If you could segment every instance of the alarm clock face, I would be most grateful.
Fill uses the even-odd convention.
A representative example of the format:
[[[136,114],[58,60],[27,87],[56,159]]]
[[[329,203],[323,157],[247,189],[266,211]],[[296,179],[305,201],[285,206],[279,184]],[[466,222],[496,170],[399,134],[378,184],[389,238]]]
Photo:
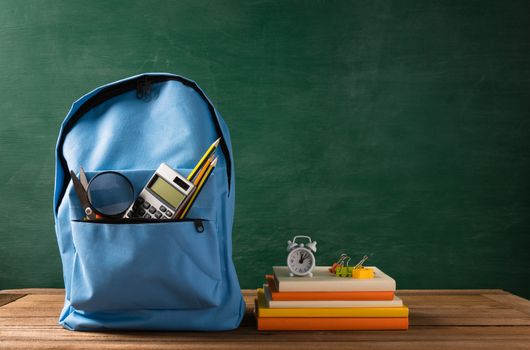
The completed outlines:
[[[289,269],[294,275],[301,276],[305,276],[311,272],[315,265],[315,259],[313,253],[309,249],[300,247],[292,250],[288,255],[287,260],[287,264]]]

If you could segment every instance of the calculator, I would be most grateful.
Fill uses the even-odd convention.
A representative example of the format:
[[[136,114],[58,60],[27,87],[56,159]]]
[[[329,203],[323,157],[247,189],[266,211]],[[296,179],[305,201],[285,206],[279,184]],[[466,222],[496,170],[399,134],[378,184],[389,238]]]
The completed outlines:
[[[149,180],[144,188],[143,188],[135,202],[128,208],[123,217],[128,218],[163,219],[172,219],[177,218],[179,214],[191,197],[195,189],[195,185],[182,175],[163,162]]]

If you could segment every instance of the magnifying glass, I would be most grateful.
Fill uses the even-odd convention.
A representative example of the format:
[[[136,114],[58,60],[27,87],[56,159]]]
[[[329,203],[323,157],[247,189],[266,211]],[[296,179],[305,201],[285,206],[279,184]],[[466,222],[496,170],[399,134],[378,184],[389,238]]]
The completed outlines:
[[[132,205],[135,200],[135,195],[133,186],[129,179],[120,173],[113,171],[106,171],[98,174],[93,177],[88,184],[87,191],[88,200],[93,210],[98,214],[105,217],[118,217],[124,214],[127,209]]]

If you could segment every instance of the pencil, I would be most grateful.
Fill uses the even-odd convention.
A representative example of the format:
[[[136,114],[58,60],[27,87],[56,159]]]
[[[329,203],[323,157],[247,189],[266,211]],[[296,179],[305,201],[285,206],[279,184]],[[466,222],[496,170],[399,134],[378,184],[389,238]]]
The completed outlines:
[[[193,182],[196,187],[198,186],[201,180],[205,173],[208,169],[210,165],[213,161],[215,157],[213,155],[208,158],[208,159],[202,167],[198,174],[195,178]]]
[[[208,158],[215,150],[219,144],[221,139],[222,138],[218,138],[208,149],[203,156],[196,165],[194,169],[192,170],[188,176],[188,180],[192,180],[195,176],[204,163],[206,162]]]
[[[194,191],[190,200],[187,204],[182,213],[183,214],[179,214],[179,219],[184,219],[189,210],[193,204],[196,198],[204,186],[205,183],[209,177],[216,165],[218,160],[217,156],[209,165],[206,171],[200,180],[198,185],[197,186],[195,191]]]

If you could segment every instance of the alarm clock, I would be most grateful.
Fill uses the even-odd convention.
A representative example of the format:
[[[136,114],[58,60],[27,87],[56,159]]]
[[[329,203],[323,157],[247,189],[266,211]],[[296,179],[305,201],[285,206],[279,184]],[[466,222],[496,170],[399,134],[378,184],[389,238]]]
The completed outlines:
[[[291,277],[298,276],[306,276],[313,277],[312,271],[316,264],[314,253],[316,253],[316,241],[312,241],[309,236],[295,236],[292,241],[290,239],[287,243],[287,250],[289,253],[287,257],[287,264]],[[309,242],[304,245],[304,243],[297,243],[296,239],[306,238]]]

